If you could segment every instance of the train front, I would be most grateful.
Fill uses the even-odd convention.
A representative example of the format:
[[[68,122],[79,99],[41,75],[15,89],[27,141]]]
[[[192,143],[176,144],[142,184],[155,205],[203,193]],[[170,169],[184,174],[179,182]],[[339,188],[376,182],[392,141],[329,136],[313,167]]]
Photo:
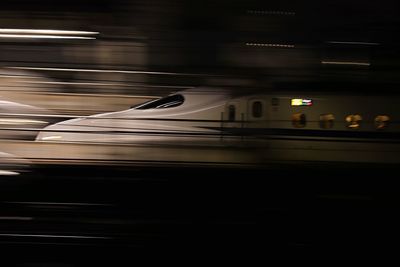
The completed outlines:
[[[195,90],[191,89],[175,93],[162,98],[147,102],[127,110],[96,115],[68,120],[51,125],[43,129],[37,136],[36,141],[53,142],[106,143],[142,143],[146,142],[155,143],[191,141],[195,138],[208,140],[207,136],[216,132],[212,127],[220,117],[226,101],[229,97],[228,93],[224,91],[213,91]]]

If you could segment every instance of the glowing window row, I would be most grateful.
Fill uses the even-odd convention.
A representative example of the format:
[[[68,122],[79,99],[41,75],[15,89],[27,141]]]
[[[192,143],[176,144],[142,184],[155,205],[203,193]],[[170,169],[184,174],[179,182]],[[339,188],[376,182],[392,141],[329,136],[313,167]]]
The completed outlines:
[[[352,114],[345,117],[346,126],[351,129],[356,129],[361,127],[363,119],[361,115],[357,114]],[[335,118],[333,114],[321,114],[319,118],[319,122],[320,128],[327,129],[333,128],[335,122]],[[296,113],[292,115],[292,123],[294,127],[298,128],[302,128],[306,126],[307,122],[305,114],[301,113]],[[374,124],[376,129],[383,129],[389,126],[390,117],[386,115],[377,115],[374,120]]]

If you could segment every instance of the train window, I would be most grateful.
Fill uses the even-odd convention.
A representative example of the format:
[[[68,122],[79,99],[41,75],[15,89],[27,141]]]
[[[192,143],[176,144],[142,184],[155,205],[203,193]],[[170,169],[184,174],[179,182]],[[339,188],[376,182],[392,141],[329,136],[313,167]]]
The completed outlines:
[[[147,109],[154,109],[167,108],[176,107],[180,105],[184,102],[184,98],[182,95],[178,94],[177,95],[173,95],[169,96],[159,99],[148,102],[145,103],[136,107],[135,109],[142,109],[140,110]]]
[[[296,113],[292,115],[292,123],[294,127],[298,128],[302,128],[306,126],[306,115],[302,113]]]
[[[389,116],[385,115],[379,115],[375,117],[375,125],[376,129],[383,129],[387,127],[389,123],[390,119]]]
[[[262,102],[258,101],[254,101],[256,102],[253,102],[252,107],[252,115],[254,118],[258,118],[262,117]]]
[[[320,116],[319,125],[320,123],[320,128],[327,129],[333,128],[335,119],[333,114],[321,114]]]
[[[346,119],[347,126],[348,128],[355,129],[359,128],[361,125],[362,118],[361,115],[357,114],[354,114],[346,116],[345,121]]]
[[[235,121],[235,117],[236,109],[234,105],[229,105],[228,108],[228,121]]]

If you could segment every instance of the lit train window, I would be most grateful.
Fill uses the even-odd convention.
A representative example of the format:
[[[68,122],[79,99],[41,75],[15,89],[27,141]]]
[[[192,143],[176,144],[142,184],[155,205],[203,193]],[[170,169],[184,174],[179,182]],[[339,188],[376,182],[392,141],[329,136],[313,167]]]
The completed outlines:
[[[312,106],[313,104],[313,103],[312,99],[291,99],[291,106]]]
[[[235,117],[236,109],[234,105],[229,105],[228,108],[228,121],[235,121]]]
[[[382,129],[386,128],[389,124],[390,119],[389,116],[385,115],[379,115],[375,117],[375,125],[376,129]]]
[[[176,107],[184,103],[184,98],[182,95],[178,94],[177,95],[173,95],[169,96],[159,99],[148,102],[145,103],[136,107],[136,109],[141,109],[139,110],[148,109],[152,109],[167,108]]]
[[[320,116],[319,125],[320,123],[320,128],[327,129],[333,128],[335,119],[333,114],[321,114]]]
[[[306,126],[306,115],[302,113],[296,113],[292,115],[292,122],[293,126],[297,128],[301,128]]]
[[[262,113],[263,109],[262,104],[260,101],[255,101],[254,103],[253,101],[252,108],[252,115],[254,118],[258,118],[262,117]]]
[[[356,114],[354,114],[346,116],[345,121],[346,119],[347,126],[348,128],[355,129],[359,128],[361,125],[362,117],[360,115]]]

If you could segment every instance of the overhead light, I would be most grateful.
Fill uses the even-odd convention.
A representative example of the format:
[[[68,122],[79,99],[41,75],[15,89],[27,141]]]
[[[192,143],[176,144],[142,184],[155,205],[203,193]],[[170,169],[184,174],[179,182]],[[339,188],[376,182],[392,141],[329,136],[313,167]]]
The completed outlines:
[[[284,44],[268,43],[248,43],[250,42],[246,43],[246,46],[250,46],[265,47],[284,48],[293,48],[296,46],[289,44]]]

